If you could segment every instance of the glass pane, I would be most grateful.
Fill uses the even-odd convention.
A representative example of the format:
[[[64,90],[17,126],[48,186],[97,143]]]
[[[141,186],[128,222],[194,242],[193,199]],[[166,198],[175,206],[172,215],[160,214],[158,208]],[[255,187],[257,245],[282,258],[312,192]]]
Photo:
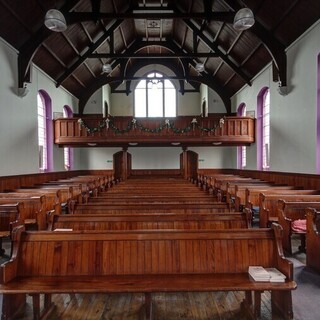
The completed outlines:
[[[165,92],[165,117],[175,117],[176,115],[176,93],[175,89],[166,89]]]
[[[174,89],[174,87],[173,83],[169,80],[164,80],[165,84],[165,88],[167,88]]]
[[[47,169],[47,146],[46,127],[45,106],[40,94],[38,94],[37,97],[38,122],[38,135],[39,157],[39,170],[43,170]]]
[[[163,117],[163,91],[162,89],[158,89],[158,85],[153,85],[152,89],[148,89],[148,117]]]
[[[146,80],[141,80],[136,87],[137,88],[146,88]]]
[[[145,117],[147,116],[146,111],[146,90],[144,89],[136,89],[135,92],[135,99],[134,103],[135,109],[135,117]]]

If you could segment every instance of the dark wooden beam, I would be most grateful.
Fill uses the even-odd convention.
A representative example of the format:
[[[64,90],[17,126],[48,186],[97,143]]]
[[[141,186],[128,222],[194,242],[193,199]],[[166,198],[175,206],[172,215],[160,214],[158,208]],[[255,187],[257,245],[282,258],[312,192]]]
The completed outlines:
[[[69,12],[64,15],[68,24],[72,24],[81,22],[86,21],[91,21],[96,19],[100,20],[104,19],[108,20],[115,19],[152,19],[156,20],[161,19],[200,19],[220,21],[225,22],[232,23],[234,16],[234,12],[227,12],[229,11],[221,12],[189,12],[191,13],[183,12],[174,12],[170,9],[161,7],[157,8],[140,8],[130,12],[120,13],[111,13],[113,12],[93,14],[92,12]]]
[[[143,59],[147,58],[150,59],[167,58],[165,59],[172,58],[177,58],[181,59],[188,58],[194,59],[192,58],[215,58],[219,57],[219,55],[215,53],[211,52],[206,53],[202,52],[200,53],[146,53],[135,53],[131,54],[127,53],[93,53],[89,54],[87,58],[93,58],[100,59],[98,58],[117,59],[127,59],[131,58],[136,59]]]
[[[24,45],[19,48],[18,65],[18,84],[19,88],[23,87],[25,82],[29,82],[28,79],[28,74],[30,74],[30,65],[31,61],[37,50],[40,46],[40,45],[53,33],[42,24],[41,27],[37,30],[34,33],[24,44]],[[59,9],[63,12],[67,12],[73,9],[81,0],[70,0],[62,7]]]
[[[79,113],[83,113],[85,105],[92,94],[101,87],[106,84],[115,83],[121,83],[126,79],[126,92],[128,92],[130,87],[130,81],[142,79],[139,77],[134,77],[134,73],[141,68],[150,64],[158,64],[166,66],[173,71],[176,75],[175,77],[168,77],[168,79],[183,81],[187,79],[190,84],[193,82],[198,82],[206,84],[220,96],[225,105],[228,114],[231,114],[231,105],[230,96],[226,90],[213,81],[210,75],[203,73],[197,77],[192,77],[184,72],[186,70],[179,70],[170,60],[172,59],[164,59],[160,58],[158,59],[139,59],[130,70],[128,70],[127,74],[119,77],[113,77],[99,76],[96,80],[82,95],[79,100]],[[141,40],[137,41],[125,52],[132,54],[145,46],[145,44],[149,44],[149,42],[145,42]],[[181,54],[184,51],[172,41],[167,41],[165,42],[158,42],[164,45],[163,46],[168,48],[168,49]],[[114,60],[114,64],[120,63],[121,59]],[[194,61],[190,59],[188,64],[195,65]]]
[[[272,32],[270,32],[263,27],[263,25],[256,20],[254,26],[244,32],[250,32],[254,34],[264,45],[270,54],[276,67],[277,73],[278,71],[277,77],[281,84],[281,86],[287,86],[287,59],[284,45],[274,37]],[[242,8],[241,3],[237,0],[223,0],[229,7],[235,11],[237,11]],[[273,77],[276,78],[276,76]]]
[[[186,19],[184,19],[185,24],[192,30],[192,32],[196,33],[199,39],[200,39],[214,52],[235,72],[238,75],[250,86],[251,86],[251,82],[248,76],[233,62],[229,59],[228,55],[227,55],[220,50],[217,44],[216,44],[208,38],[202,33],[199,30],[198,26],[197,26],[192,22]]]
[[[96,42],[92,44],[82,56],[74,63],[58,78],[56,86],[59,87],[80,65],[87,59],[89,55],[99,48],[106,40],[119,26],[123,21],[124,20],[117,20],[112,23],[107,32],[104,33]]]

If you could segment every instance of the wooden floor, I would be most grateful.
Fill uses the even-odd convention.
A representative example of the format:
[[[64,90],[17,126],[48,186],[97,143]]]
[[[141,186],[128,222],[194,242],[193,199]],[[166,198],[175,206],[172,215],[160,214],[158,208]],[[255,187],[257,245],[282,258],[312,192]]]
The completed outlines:
[[[154,303],[154,320],[175,320],[179,319],[188,320],[215,320],[234,319],[239,320],[246,319],[240,310],[240,304],[244,297],[243,292],[216,292],[212,293],[175,293],[177,294],[156,293],[152,296]],[[63,294],[53,295],[53,300],[55,307],[52,313],[48,316],[47,320],[55,320],[59,319],[64,320],[131,320],[144,319],[143,314],[144,298],[144,294],[97,294],[93,295],[87,294],[77,294],[73,295]],[[271,317],[270,293],[266,292],[262,296],[262,311],[261,320],[281,320],[281,317]],[[26,308],[20,311],[16,319],[23,320],[32,320],[32,300],[28,296]],[[305,254],[297,252],[298,243],[297,239],[294,243],[293,257],[305,264]]]
[[[153,294],[154,308],[154,319],[160,320],[173,320],[182,319],[186,320],[225,319],[246,319],[240,312],[240,303],[243,298],[243,294],[238,292],[218,292],[214,293],[199,293]],[[54,295],[53,300],[56,306],[53,312],[49,315],[48,319],[52,320],[63,319],[72,319],[76,320],[83,319],[134,320],[139,319],[143,319],[143,310],[144,294],[117,294],[107,295],[103,294],[89,295],[81,295],[77,294],[73,296],[65,295]],[[263,296],[263,314],[261,319],[271,319],[271,315],[268,295]],[[32,319],[31,300],[29,302],[25,310],[22,310],[17,319],[23,319],[27,320]]]

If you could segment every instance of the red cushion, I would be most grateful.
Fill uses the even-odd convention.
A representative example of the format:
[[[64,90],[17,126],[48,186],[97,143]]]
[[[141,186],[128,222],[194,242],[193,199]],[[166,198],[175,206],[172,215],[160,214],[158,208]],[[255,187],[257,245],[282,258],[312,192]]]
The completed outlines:
[[[306,233],[306,221],[304,218],[303,220],[299,219],[298,220],[294,220],[291,225],[292,229],[293,232],[300,233]]]

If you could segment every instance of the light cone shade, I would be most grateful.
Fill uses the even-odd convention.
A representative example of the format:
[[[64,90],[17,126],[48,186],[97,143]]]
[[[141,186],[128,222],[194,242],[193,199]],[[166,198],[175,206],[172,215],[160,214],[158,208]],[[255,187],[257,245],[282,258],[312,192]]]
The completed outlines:
[[[103,73],[107,73],[107,74],[111,73],[112,69],[112,66],[109,64],[106,64],[102,65],[102,71]]]
[[[253,26],[255,22],[253,12],[248,8],[241,8],[236,14],[234,18],[234,23],[233,25],[234,29],[235,29],[240,31],[245,30]]]
[[[47,28],[53,31],[58,32],[62,32],[66,30],[67,28],[67,26],[65,18],[61,12],[55,9],[50,9],[52,10],[47,11],[44,23]]]
[[[202,72],[206,69],[204,69],[204,64],[202,63],[197,63],[195,67],[196,71],[201,72]]]

